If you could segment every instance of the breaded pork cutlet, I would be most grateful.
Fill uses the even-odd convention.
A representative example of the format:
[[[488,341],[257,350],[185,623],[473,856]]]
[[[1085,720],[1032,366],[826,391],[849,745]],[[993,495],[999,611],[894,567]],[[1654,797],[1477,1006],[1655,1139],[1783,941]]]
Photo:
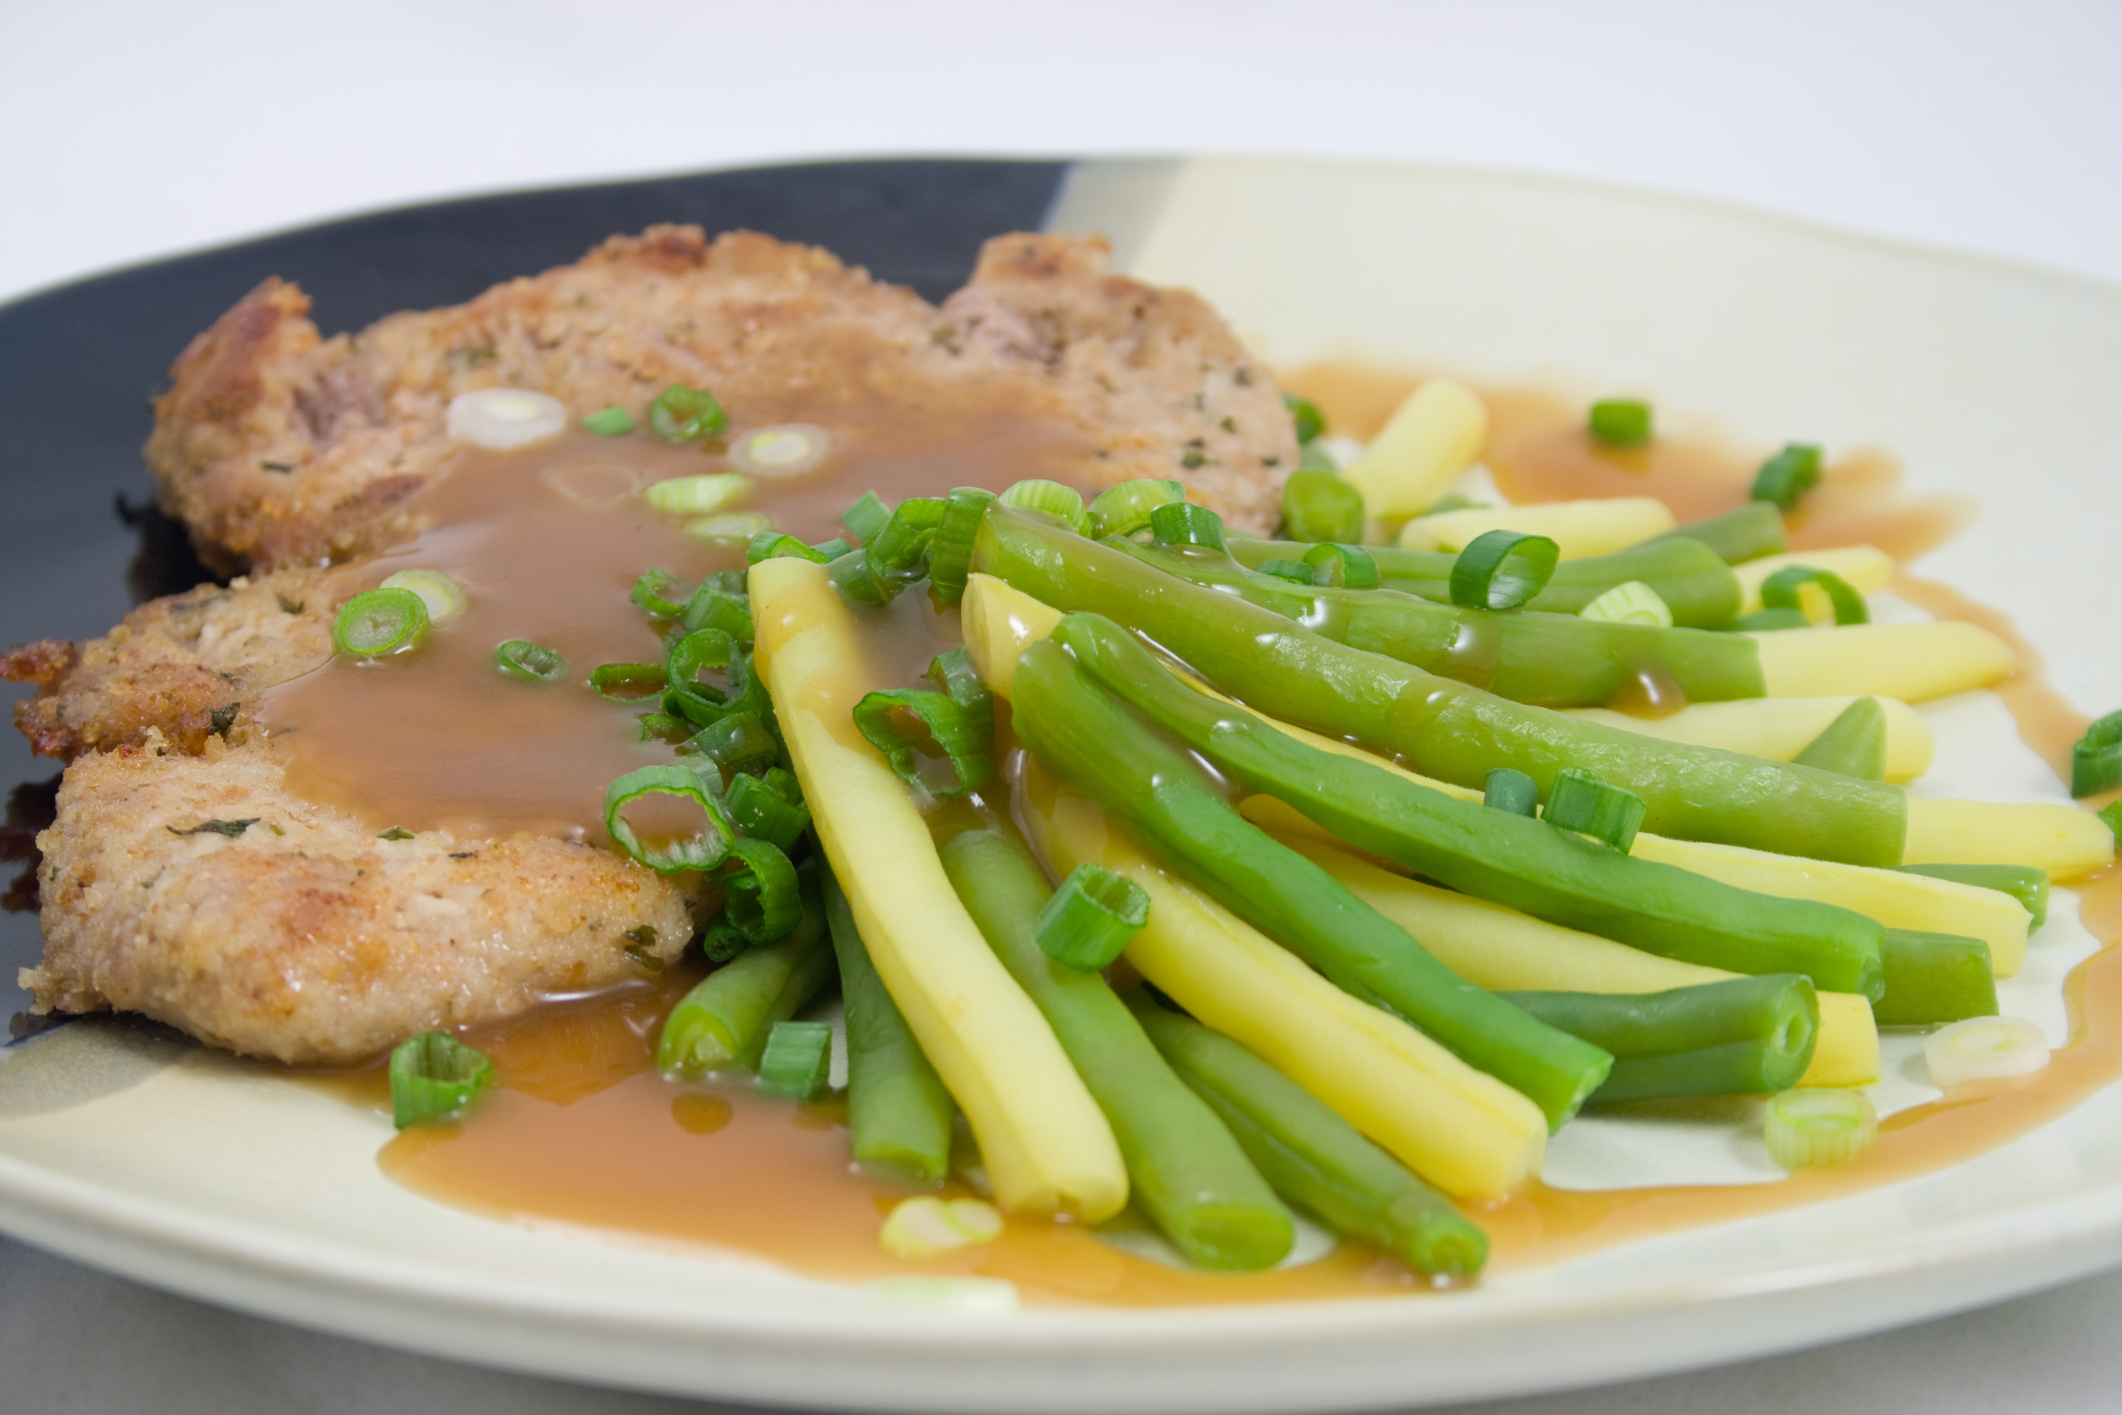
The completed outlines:
[[[614,986],[673,959],[694,936],[700,891],[686,876],[660,877],[612,852],[557,838],[466,839],[436,829],[406,838],[292,791],[255,715],[260,695],[329,661],[332,604],[324,569],[403,542],[426,528],[419,496],[449,470],[446,407],[458,393],[507,384],[554,394],[577,416],[614,403],[638,412],[670,382],[714,388],[727,405],[771,412],[792,397],[919,407],[942,391],[977,383],[1032,415],[1061,419],[1082,433],[1081,482],[1172,476],[1242,530],[1267,531],[1296,448],[1276,387],[1199,298],[1108,275],[1102,243],[1020,234],[989,243],[971,285],[938,308],[811,249],[739,232],[710,242],[688,227],[610,240],[578,264],[507,284],[457,308],[393,316],[358,334],[320,338],[297,288],[267,280],[179,357],[147,451],[162,499],[212,565],[250,575],[142,606],[102,640],[27,644],[0,661],[6,677],[39,685],[15,716],[39,752],[68,760],[54,826],[39,836],[44,961],[23,975],[41,1010],[143,1012],[229,1049],[300,1064],[356,1062],[411,1033],[507,1017],[547,995]]]

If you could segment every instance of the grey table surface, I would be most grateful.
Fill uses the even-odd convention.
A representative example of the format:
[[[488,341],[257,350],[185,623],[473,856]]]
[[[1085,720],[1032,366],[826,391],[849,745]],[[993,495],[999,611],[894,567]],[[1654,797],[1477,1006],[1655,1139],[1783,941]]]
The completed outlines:
[[[0,226],[0,298],[106,267],[354,210],[454,193],[814,156],[906,152],[1026,154],[1254,151],[1502,165],[1708,194],[1884,236],[1939,242],[2122,280],[2122,5],[2112,0],[1857,0],[1705,5],[1672,0],[1073,0],[1064,7],[961,0],[785,0],[773,5],[676,0],[261,4],[0,1],[0,192],[35,195]],[[0,1238],[0,1409],[12,1415],[216,1411],[632,1412],[715,1408],[474,1368],[278,1325],[140,1286]],[[1498,1415],[1672,1415],[1693,1411],[2080,1412],[2122,1405],[2122,1272],[1979,1311],[1799,1354],[1587,1391],[1482,1405]]]

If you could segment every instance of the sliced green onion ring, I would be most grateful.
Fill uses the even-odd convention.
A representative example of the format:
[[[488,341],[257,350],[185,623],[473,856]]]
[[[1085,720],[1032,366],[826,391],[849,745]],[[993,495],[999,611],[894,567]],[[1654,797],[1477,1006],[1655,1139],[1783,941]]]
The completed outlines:
[[[929,548],[947,513],[947,503],[942,497],[907,498],[894,508],[889,518],[873,537],[867,538],[863,547],[873,574],[905,581],[917,579],[926,573]]]
[[[855,538],[858,543],[867,543],[881,531],[890,519],[891,511],[874,490],[869,490],[849,505],[838,520]]]
[[[718,511],[735,505],[749,493],[752,484],[749,478],[739,474],[726,472],[696,474],[660,480],[649,485],[642,494],[652,508],[666,513],[698,515]]]
[[[881,754],[903,782],[924,788],[937,797],[956,797],[985,783],[992,775],[993,714],[974,711],[941,691],[913,689],[871,691],[853,708],[854,725]],[[900,728],[896,715],[902,712],[915,719],[946,755],[954,782],[942,788],[927,787],[921,780],[917,762],[919,737]]]
[[[993,697],[968,650],[961,647],[936,656],[927,669],[926,676],[955,702],[973,713],[993,713]]]
[[[1647,814],[1647,804],[1641,797],[1604,781],[1596,773],[1574,768],[1557,770],[1550,789],[1544,817],[1551,824],[1595,838],[1626,854]]]
[[[880,577],[873,569],[866,551],[854,548],[832,559],[827,568],[832,584],[847,603],[869,607],[879,607],[889,604],[904,586],[896,578]]]
[[[557,399],[541,392],[512,388],[492,388],[460,394],[449,403],[446,419],[448,433],[453,439],[488,450],[505,451],[547,440],[563,432],[569,423],[566,407]]]
[[[597,666],[590,674],[588,686],[601,697],[614,702],[635,703],[662,692],[668,682],[667,665],[642,663],[611,663]]]
[[[1650,586],[1640,581],[1627,581],[1613,586],[1596,597],[1579,611],[1581,618],[1602,622],[1646,625],[1663,628],[1673,627],[1674,620],[1669,606]]]
[[[1819,446],[1791,443],[1765,461],[1758,470],[1751,491],[1751,500],[1771,502],[1786,513],[1792,511],[1803,494],[1821,480],[1822,452]]]
[[[605,823],[608,834],[625,854],[656,872],[669,874],[713,868],[729,856],[735,832],[722,804],[711,794],[700,776],[684,766],[656,765],[631,771],[612,782],[605,795]],[[694,803],[704,814],[704,823],[699,832],[662,847],[647,847],[623,816],[625,806],[653,795],[669,795]]]
[[[566,658],[553,648],[528,640],[509,640],[494,649],[493,658],[496,667],[504,676],[526,681],[549,683],[566,679],[569,666]]]
[[[1222,517],[1208,508],[1189,501],[1158,506],[1151,512],[1150,525],[1155,543],[1161,546],[1192,545],[1219,550],[1228,549]]]
[[[654,567],[639,576],[630,592],[630,601],[652,615],[667,618],[677,618],[683,614],[685,606],[695,592],[694,587],[667,569]]]
[[[1760,597],[1765,610],[1788,609],[1807,612],[1803,593],[1805,585],[1813,585],[1823,592],[1832,608],[1833,622],[1839,626],[1868,623],[1868,610],[1863,595],[1841,577],[1831,572],[1795,563],[1773,573],[1761,584]]]
[[[785,852],[793,849],[810,822],[809,812],[804,806],[790,802],[759,777],[740,774],[733,778],[725,797],[725,806],[733,820],[746,837],[770,842]]]
[[[749,597],[743,593],[726,590],[719,584],[703,584],[686,604],[680,621],[688,633],[702,629],[715,629],[727,634],[738,643],[748,644],[754,641],[755,629],[749,609]]]
[[[2072,796],[2081,798],[2122,785],[2122,712],[2114,712],[2094,721],[2072,748]]]
[[[1802,610],[1783,608],[1762,610],[1740,616],[1735,622],[1735,629],[1745,632],[1765,632],[1812,628],[1812,621]]]
[[[827,1087],[830,1060],[831,1028],[830,1023],[786,1020],[773,1024],[762,1051],[758,1075],[758,1087],[765,1092],[791,1100],[806,1102],[817,1099]]]
[[[1099,538],[1116,535],[1129,535],[1146,527],[1154,507],[1185,501],[1184,484],[1172,479],[1136,479],[1110,487],[1096,497],[1087,508],[1090,535]]]
[[[1312,583],[1316,585],[1357,589],[1377,588],[1380,583],[1380,574],[1374,558],[1359,546],[1329,542],[1315,545],[1304,554],[1303,561],[1312,571]]]
[[[2001,1016],[1968,1019],[1940,1028],[1925,1039],[1924,1052],[1932,1083],[1944,1091],[1968,1081],[2006,1079],[2031,1074],[2048,1066],[2052,1054],[2045,1033],[2037,1024],[2022,1018]]]
[[[1050,480],[1033,478],[1021,480],[1008,487],[999,497],[1002,504],[1052,515],[1065,522],[1079,533],[1088,534],[1090,522],[1081,494],[1072,488]]]
[[[1313,585],[1313,567],[1300,560],[1276,558],[1265,561],[1254,567],[1255,572],[1268,575],[1300,585],[1309,586]]]
[[[1510,768],[1496,768],[1489,771],[1485,780],[1484,805],[1528,817],[1536,816],[1538,800],[1537,784],[1529,774]]]
[[[927,557],[931,596],[940,604],[956,603],[961,598],[966,585],[976,536],[987,507],[996,499],[993,493],[980,488],[962,487],[952,490],[946,498],[945,514],[928,546]]]
[[[332,636],[335,649],[348,655],[371,658],[405,651],[416,647],[426,635],[430,620],[424,601],[411,589],[393,587],[363,591],[351,597],[341,606],[335,617]]]
[[[1058,963],[1078,971],[1097,972],[1110,965],[1147,924],[1150,902],[1145,892],[1131,880],[1095,863],[1085,862],[1076,867],[1043,906],[1035,923],[1035,939],[1041,951]]]
[[[1809,1166],[1844,1164],[1856,1159],[1871,1148],[1877,1137],[1877,1115],[1870,1101],[1861,1091],[1802,1087],[1772,1097],[1765,1108],[1764,1138],[1771,1158],[1787,1171]]]
[[[906,1259],[927,1259],[963,1247],[990,1242],[1004,1231],[1003,1215],[994,1206],[977,1199],[947,1199],[926,1195],[904,1200],[892,1209],[879,1230],[879,1243],[889,1254]],[[1008,1304],[994,1303],[993,1310],[1014,1309],[1014,1297]]]
[[[439,626],[461,615],[469,608],[468,597],[459,583],[445,573],[433,569],[419,568],[396,572],[384,579],[379,587],[389,589],[407,589],[419,596],[428,613],[431,626]]]
[[[1361,490],[1339,476],[1330,464],[1324,467],[1300,466],[1284,484],[1281,501],[1284,534],[1297,541],[1353,543],[1361,538],[1367,514]]]
[[[388,1066],[394,1125],[401,1130],[417,1123],[448,1118],[462,1109],[490,1082],[493,1067],[488,1057],[444,1031],[431,1031],[406,1040],[393,1049]]]
[[[1559,559],[1559,543],[1548,537],[1499,529],[1486,532],[1470,541],[1455,559],[1449,581],[1451,601],[1459,607],[1502,611],[1519,608],[1540,593],[1552,578]]]
[[[771,519],[763,513],[740,511],[703,516],[689,521],[683,526],[684,533],[690,537],[716,545],[733,547],[747,545],[759,535],[771,530]]]
[[[622,406],[614,404],[581,418],[580,424],[584,429],[599,436],[612,437],[622,436],[632,432],[637,425],[636,419]]]
[[[790,478],[812,470],[822,463],[831,450],[831,436],[823,427],[807,423],[789,423],[748,430],[730,441],[728,460],[741,471],[763,478]]]
[[[727,415],[712,392],[672,383],[648,407],[647,419],[652,431],[666,442],[682,444],[700,441],[722,430],[727,426]]]
[[[833,556],[814,548],[792,535],[766,530],[754,536],[747,549],[747,564],[757,564],[770,559],[786,557],[798,558],[821,564],[827,563]]]
[[[741,868],[724,877],[726,920],[753,944],[770,943],[791,931],[803,915],[797,872],[782,849],[769,840],[739,838],[731,842],[730,857],[741,862]]]
[[[753,767],[763,768],[776,762],[780,756],[780,745],[755,712],[739,711],[727,715],[701,729],[688,740],[690,746],[711,760],[726,773],[741,773]]]
[[[1653,434],[1653,414],[1649,404],[1640,400],[1626,399],[1606,399],[1591,404],[1588,421],[1589,431],[1594,440],[1608,446],[1625,447],[1637,446],[1649,442]]]
[[[1310,443],[1326,431],[1327,421],[1323,412],[1315,401],[1302,395],[1284,391],[1283,401],[1291,416],[1296,439],[1301,444]]]

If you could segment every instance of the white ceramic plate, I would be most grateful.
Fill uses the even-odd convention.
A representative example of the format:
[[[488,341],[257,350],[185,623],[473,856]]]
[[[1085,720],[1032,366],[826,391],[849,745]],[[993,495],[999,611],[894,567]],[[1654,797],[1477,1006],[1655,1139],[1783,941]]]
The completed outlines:
[[[1191,1311],[1027,1311],[984,1317],[896,1310],[752,1263],[672,1253],[599,1235],[476,1219],[411,1196],[375,1170],[387,1122],[144,1028],[73,1024],[0,1052],[0,1228],[80,1260],[255,1313],[437,1354],[573,1378],[760,1402],[890,1410],[1247,1411],[1404,1406],[1535,1391],[1681,1369],[1856,1334],[1997,1300],[2122,1261],[2122,1091],[2110,1090],[2045,1130],[1949,1171],[1829,1204],[1646,1242],[1444,1296]],[[1885,446],[1906,459],[1915,490],[1968,490],[1985,503],[1977,528],[1923,568],[2012,613],[2050,657],[2053,679],[2088,710],[2122,703],[2122,660],[2098,647],[2109,534],[2122,523],[2122,291],[2046,272],[1860,240],[1733,209],[1564,182],[1478,172],[1223,160],[1076,164],[1049,216],[1057,228],[1107,230],[1134,274],[1202,289],[1268,359],[1288,367],[1331,353],[1585,391],[1643,390],[1669,408],[1715,414],[1735,437]],[[2057,799],[1990,717],[1976,793]]]

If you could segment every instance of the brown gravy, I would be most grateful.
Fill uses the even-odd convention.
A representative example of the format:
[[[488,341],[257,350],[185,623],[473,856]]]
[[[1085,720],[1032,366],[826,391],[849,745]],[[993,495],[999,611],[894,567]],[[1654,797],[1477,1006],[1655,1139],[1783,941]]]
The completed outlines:
[[[832,1104],[797,1109],[761,1100],[743,1084],[674,1085],[654,1073],[652,1044],[663,1012],[699,974],[675,969],[652,987],[549,1007],[468,1038],[495,1059],[500,1086],[464,1123],[409,1131],[386,1146],[379,1163],[394,1180],[442,1202],[503,1218],[587,1225],[757,1257],[797,1271],[842,1282],[926,1272],[1010,1278],[1032,1302],[1171,1305],[1403,1294],[1426,1285],[1361,1243],[1344,1243],[1323,1260],[1270,1274],[1216,1275],[1176,1270],[1105,1244],[1078,1225],[1011,1218],[997,1242],[919,1263],[888,1257],[876,1242],[882,1217],[906,1192],[850,1169],[841,1111]],[[1471,1213],[1492,1237],[1491,1273],[1518,1271],[1675,1230],[1778,1212],[1929,1172],[1998,1146],[2066,1113],[2122,1072],[2122,871],[2111,869],[2077,886],[2083,923],[2106,947],[2072,974],[2066,986],[2073,1038],[2044,1071],[2021,1082],[1974,1085],[1885,1121],[1876,1150],[1849,1169],[1805,1172],[1779,1184],[1576,1193],[1534,1185],[1512,1199]],[[1497,427],[1490,459],[1513,496],[1660,494],[1684,517],[1712,514],[1744,500],[1752,464],[1709,443],[1654,447],[1631,463],[1591,448],[1570,426],[1577,414],[1550,397],[1490,392]],[[1963,512],[1948,503],[1899,500],[1893,464],[1870,454],[1838,462],[1793,541],[1814,545],[1865,539],[1903,558],[1944,538]],[[2060,764],[2085,721],[2039,680],[2038,662],[1999,616],[1936,586],[1905,579],[1895,588],[1937,614],[1976,620],[2013,638],[2024,666],[2002,692],[2027,742]],[[1368,370],[1312,368],[1289,381],[1324,404],[1336,428],[1366,435],[1381,422],[1413,380]],[[926,612],[901,611],[877,654],[911,681],[950,630]],[[387,1095],[378,1070],[333,1082],[372,1105]],[[832,512],[862,483],[851,479],[828,498]],[[829,533],[822,521],[794,532],[808,538]]]

